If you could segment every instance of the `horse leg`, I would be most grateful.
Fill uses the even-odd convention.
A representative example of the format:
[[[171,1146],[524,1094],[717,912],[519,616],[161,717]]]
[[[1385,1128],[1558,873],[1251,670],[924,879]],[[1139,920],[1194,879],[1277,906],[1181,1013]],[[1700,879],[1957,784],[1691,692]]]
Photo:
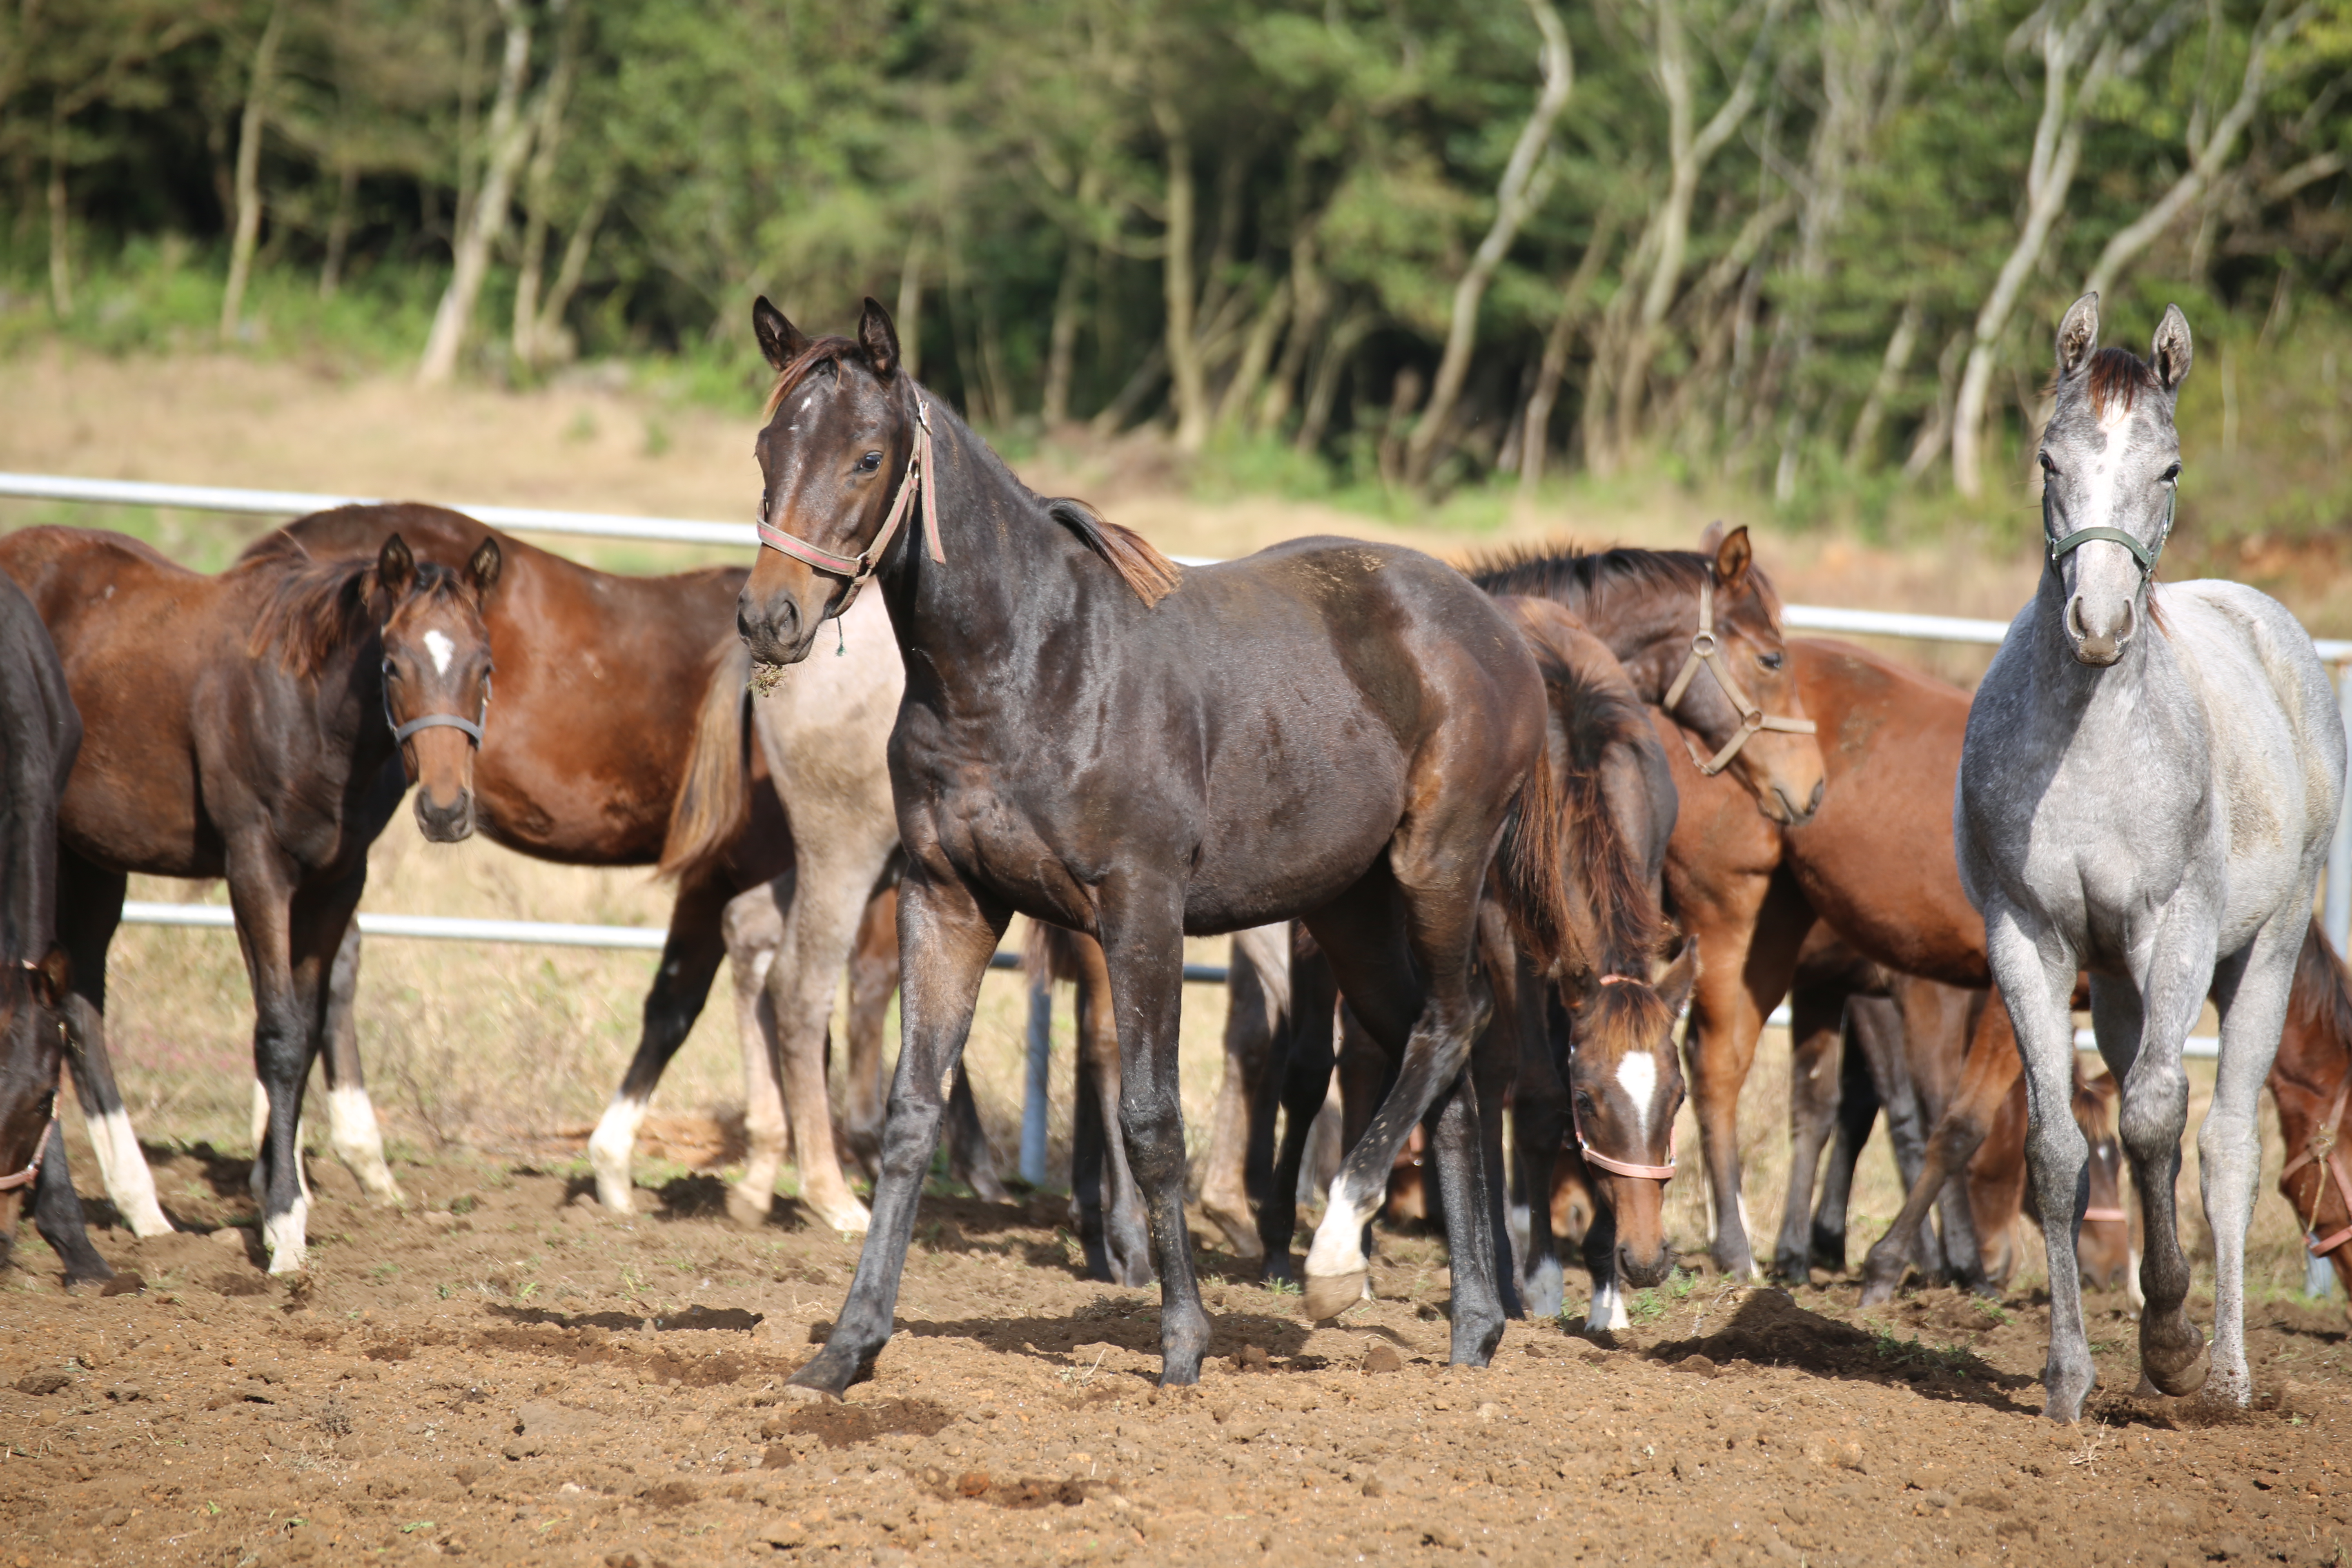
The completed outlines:
[[[1475,1092],[1476,1146],[1480,1180],[1473,1192],[1483,1195],[1487,1206],[1487,1227],[1493,1238],[1494,1276],[1500,1308],[1505,1318],[1527,1317],[1508,1205],[1509,1184],[1504,1143],[1504,1125],[1507,1103],[1528,1058],[1542,1048],[1540,1031],[1528,1033],[1521,999],[1530,992],[1539,996],[1544,984],[1518,958],[1498,901],[1482,903],[1479,919],[1483,971],[1493,992],[1492,1009],[1486,1025],[1474,1038],[1467,1078]]]
[[[72,1186],[61,1126],[52,1126],[47,1132],[46,1149],[33,1194],[33,1216],[36,1229],[64,1264],[64,1281],[68,1286],[112,1279],[115,1273],[89,1240],[81,1201]],[[0,1234],[0,1263],[5,1262],[11,1238]]]
[[[2220,1016],[2220,1051],[2213,1100],[2199,1136],[2200,1191],[2215,1247],[2215,1313],[2212,1396],[2243,1407],[2252,1396],[2242,1334],[2244,1250],[2260,1175],[2259,1098],[2275,1056],[2284,1024],[2305,922],[2282,914],[2266,924],[2242,952],[2222,963],[2215,978],[2214,997]]]
[[[1766,1017],[1791,984],[1801,945],[1814,916],[1784,872],[1751,879],[1752,903],[1743,897],[1739,907],[1696,910],[1692,935],[1699,943],[1700,960],[1685,1039],[1685,1062],[1708,1180],[1714,1230],[1711,1256],[1718,1269],[1736,1279],[1756,1277],[1742,1192],[1738,1122],[1738,1101]]]
[[[881,1174],[875,1186],[872,1216],[848,1295],[824,1350],[789,1379],[789,1385],[837,1397],[867,1372],[891,1335],[894,1311],[924,1181],[941,1134],[948,1076],[958,1070],[982,984],[1011,910],[983,904],[970,887],[943,868],[934,872],[917,858],[900,883],[898,926],[902,955],[901,1044],[884,1131]],[[1177,1224],[1181,1237],[1181,1124],[1176,1131]],[[1193,1300],[1193,1327],[1205,1346],[1207,1325]],[[1192,1352],[1192,1377],[1197,1378],[1198,1347]],[[1167,944],[1181,956],[1181,939]]]
[[[1848,997],[1842,1031],[1840,1080],[1834,1131],[1812,1218],[1809,1243],[1811,1265],[1842,1274],[1845,1268],[1848,1218],[1854,1170],[1882,1106],[1865,1042],[1876,1032],[1856,1021],[1864,1004],[1885,1005],[1883,998]]]
[[[770,980],[784,942],[787,910],[794,896],[797,871],[789,871],[728,901],[719,926],[731,973],[738,1037],[745,1081],[746,1170],[743,1178],[728,1191],[727,1208],[730,1219],[741,1228],[764,1226],[785,1157],[791,1127],[786,1115],[780,1056],[780,1029]],[[831,1225],[841,1216],[819,1211],[818,1220]],[[863,1224],[834,1227],[853,1232]]]
[[[2083,1318],[2074,1238],[2086,1203],[2088,1146],[2071,1112],[2074,1046],[2071,1008],[2077,959],[2053,932],[2034,933],[2019,913],[1996,896],[1984,905],[1990,967],[2011,1021],[2028,1092],[2028,1169],[2047,1247],[2051,1335],[2045,1369],[2045,1416],[2073,1424],[2095,1378]]]
[[[1396,1079],[1343,1165],[1307,1259],[1306,1310],[1311,1320],[1328,1320],[1361,1298],[1368,1277],[1362,1229],[1380,1205],[1390,1170],[1412,1124],[1437,1107],[1434,1142],[1454,1281],[1450,1359],[1483,1366],[1499,1342],[1505,1321],[1494,1276],[1495,1256],[1484,1160],[1479,1153],[1476,1089],[1465,1075],[1472,1040],[1484,1026],[1488,999],[1473,992],[1470,956],[1485,866],[1452,863],[1448,837],[1412,822],[1392,840],[1389,857],[1341,900],[1307,921],[1353,1010],[1383,1047],[1401,1056]]]
[[[1248,1173],[1255,1149],[1254,1113],[1259,1086],[1265,1074],[1277,1021],[1259,961],[1261,946],[1236,933],[1230,946],[1227,1016],[1223,1032],[1224,1072],[1213,1114],[1210,1143],[1204,1158],[1200,1203],[1204,1215],[1223,1232],[1234,1257],[1244,1263],[1257,1263],[1266,1256],[1251,1207]],[[1263,928],[1278,933],[1287,954],[1287,926]],[[1268,1139],[1267,1169],[1272,1164]]]
[[[1108,1151],[1116,1120],[1116,1089],[1112,1089],[1108,1116],[1100,1062],[1080,1048],[1074,1063],[1074,1104],[1071,1140],[1071,1208],[1087,1279],[1108,1281],[1114,1278],[1105,1226],[1103,1193]]]
[[[1846,987],[1815,982],[1798,984],[1791,994],[1793,1047],[1790,1065],[1790,1107],[1791,1159],[1782,1220],[1773,1256],[1772,1271],[1775,1277],[1799,1285],[1810,1282],[1811,1257],[1808,1226],[1822,1152],[1836,1122]]]
[[[101,1179],[120,1217],[138,1237],[167,1235],[173,1228],[158,1204],[153,1180],[129,1119],[111,1068],[104,1022],[107,953],[120,920],[128,878],[98,867],[60,846],[56,921],[58,938],[71,960],[72,991],[66,1006],[70,1036],[76,1047],[67,1057]]]
[[[896,929],[897,890],[895,879],[871,896],[861,915],[849,963],[849,1006],[842,1129],[844,1152],[870,1181],[877,1176],[885,1104],[885,1037],[888,1003],[898,988],[900,967]]]
[[[1270,1144],[1277,1108],[1286,1114],[1282,1138],[1258,1194],[1257,1229],[1264,1280],[1293,1281],[1292,1251],[1297,1226],[1297,1177],[1310,1125],[1326,1098],[1334,1069],[1333,1029],[1339,991],[1330,962],[1321,953],[1295,961],[1291,972],[1291,1002],[1287,1026],[1277,1033],[1255,1096],[1263,1110],[1254,1118],[1252,1145],[1258,1143],[1255,1123],[1263,1122]]]
[[[1076,986],[1078,1061],[1091,1064],[1102,1134],[1102,1167],[1108,1189],[1104,1208],[1107,1278],[1118,1284],[1139,1288],[1153,1281],[1148,1207],[1132,1168],[1125,1139],[1118,1135],[1118,1109],[1122,1101],[1122,1066],[1112,986],[1104,949],[1093,939],[1081,937],[1074,944],[1080,972]]]
[[[397,1207],[405,1202],[384,1157],[380,1126],[365,1085],[356,1037],[354,1005],[360,953],[360,934],[355,920],[347,931],[331,967],[326,1012],[323,1063],[329,1105],[331,1150],[373,1201]]]
[[[1560,1152],[1569,1123],[1566,1092],[1559,1073],[1559,1041],[1565,1040],[1566,1017],[1546,985],[1531,984],[1524,974],[1519,983],[1523,1044],[1514,1110],[1514,1152],[1519,1181],[1527,1246],[1522,1268],[1526,1311],[1536,1320],[1558,1319],[1564,1310],[1564,1284],[1553,1220],[1553,1195]]]
[[[272,1274],[294,1273],[307,1268],[308,1189],[300,1167],[299,1134],[303,1096],[313,1062],[322,1049],[332,967],[364,885],[364,870],[324,888],[296,889],[292,868],[273,844],[241,855],[233,847],[228,860],[229,880],[256,1005],[255,1068],[269,1101],[267,1135],[257,1152],[250,1182],[262,1218],[262,1242]]]
[[[1895,1221],[1865,1256],[1862,1305],[1876,1305],[1890,1299],[1914,1264],[1925,1268],[1926,1223],[1953,1176],[1960,1173],[1983,1140],[2021,1068],[2009,1013],[1997,992],[1981,1010],[1967,1047],[1957,1091],[1927,1141],[1919,1171]],[[2068,1049],[2072,1044],[2071,1020],[2067,1029]],[[1972,1226],[1963,1226],[1963,1233],[1972,1238]]]
[[[667,935],[656,976],[643,1005],[640,1041],[622,1084],[592,1133],[588,1151],[601,1205],[613,1214],[627,1214],[633,1210],[631,1163],[635,1136],[652,1095],[667,1066],[683,1044],[704,1006],[719,962],[727,950],[720,930],[722,915],[735,891],[720,869],[713,866],[687,874],[674,900]]]

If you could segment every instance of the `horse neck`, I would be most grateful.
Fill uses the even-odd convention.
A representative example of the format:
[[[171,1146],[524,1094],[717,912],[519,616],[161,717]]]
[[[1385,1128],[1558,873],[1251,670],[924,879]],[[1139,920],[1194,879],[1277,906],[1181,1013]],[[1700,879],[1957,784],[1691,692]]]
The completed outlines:
[[[2067,595],[2057,567],[2045,563],[2036,591],[2029,651],[2034,684],[2063,716],[2070,735],[2105,718],[2142,732],[2150,728],[2202,727],[2202,711],[2171,640],[2155,626],[2143,599],[2140,624],[2116,664],[2102,668],[2084,664],[2075,658],[2063,628]]]
[[[1611,582],[1581,584],[1562,593],[1559,598],[1611,650],[1643,702],[1659,703],[1679,669],[1697,627],[1697,591],[1695,585],[1685,592],[1668,586],[1651,586],[1638,595],[1609,590],[1631,585]]]
[[[283,747],[281,757],[268,763],[270,773],[290,787],[298,767],[352,779],[370,777],[392,758],[395,746],[383,715],[383,637],[381,626],[374,626],[329,652],[311,674],[299,674],[286,668],[272,649],[246,661],[241,642],[234,643],[241,661],[245,701],[259,711],[299,716],[291,731],[273,737],[272,747]],[[233,614],[228,625],[232,639],[242,637],[244,623]]]
[[[944,563],[929,559],[919,499],[901,525],[894,563],[881,580],[887,606],[906,665],[909,695],[926,689],[984,696],[995,710],[1013,689],[992,673],[1007,663],[1026,664],[1039,655],[1046,642],[1072,635],[1089,607],[1088,574],[1076,557],[1091,554],[1085,544],[1052,518],[980,437],[934,397],[929,400],[934,455],[924,482],[934,487]],[[1101,581],[1122,595],[1129,592],[1106,568]]]

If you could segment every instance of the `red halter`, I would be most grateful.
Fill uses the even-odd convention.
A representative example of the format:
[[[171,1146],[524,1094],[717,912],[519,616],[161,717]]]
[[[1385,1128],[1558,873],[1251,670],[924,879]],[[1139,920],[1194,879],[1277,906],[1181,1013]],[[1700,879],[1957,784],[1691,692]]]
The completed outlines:
[[[828,574],[845,577],[848,585],[832,613],[832,618],[845,614],[867,581],[871,579],[916,497],[920,496],[929,555],[933,562],[945,563],[938,525],[934,483],[929,482],[933,463],[933,447],[926,404],[919,395],[916,400],[918,426],[904,479],[882,526],[870,545],[856,557],[847,557],[822,549],[771,524],[763,513],[755,521],[760,542]]]
[[[2326,1114],[2308,1137],[2306,1147],[2284,1165],[2281,1178],[2282,1183],[2308,1164],[2324,1163],[2348,1211],[2352,1213],[2352,1177],[2347,1177],[2337,1131],[2348,1098],[2352,1096],[2352,1077],[2347,1077],[2336,1092]],[[2352,1240],[2352,1223],[2327,1235],[2306,1242],[2312,1256],[2326,1256]],[[2315,1184],[2306,1230],[2307,1237],[2316,1222],[2319,1204],[2326,1192],[2326,1182]]]
[[[1579,1150],[1587,1163],[1612,1173],[1631,1178],[1668,1181],[1675,1174],[1676,1130],[1670,1122],[1668,1159],[1664,1165],[1647,1165],[1621,1161],[1599,1153],[1591,1147],[1582,1131],[1575,1099],[1570,1096],[1571,1122]],[[1636,977],[1607,973],[1600,977],[1600,984],[1647,984]]]

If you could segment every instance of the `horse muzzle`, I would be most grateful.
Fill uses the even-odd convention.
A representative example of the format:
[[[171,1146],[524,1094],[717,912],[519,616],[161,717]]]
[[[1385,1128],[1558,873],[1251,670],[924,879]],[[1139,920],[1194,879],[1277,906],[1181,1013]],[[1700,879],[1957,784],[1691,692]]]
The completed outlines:
[[[756,599],[748,584],[740,595],[736,621],[738,632],[756,663],[778,666],[796,664],[807,657],[822,616],[805,613],[796,598],[788,592],[779,592]]]
[[[2077,661],[2094,668],[2109,668],[2119,660],[2136,631],[2137,619],[2134,601],[2129,597],[2094,606],[2085,594],[2077,593],[2068,602],[2063,625]]]
[[[446,802],[436,797],[431,790],[420,786],[413,805],[418,829],[427,840],[437,843],[456,843],[470,837],[475,827],[474,796],[470,789],[461,788]]]

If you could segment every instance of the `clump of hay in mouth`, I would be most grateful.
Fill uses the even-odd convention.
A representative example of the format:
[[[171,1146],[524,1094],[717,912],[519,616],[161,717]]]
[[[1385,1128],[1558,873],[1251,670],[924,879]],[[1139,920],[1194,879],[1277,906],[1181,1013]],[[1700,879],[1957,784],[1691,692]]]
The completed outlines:
[[[780,664],[763,662],[754,660],[747,687],[754,696],[763,698],[771,695],[785,678],[789,667]]]

